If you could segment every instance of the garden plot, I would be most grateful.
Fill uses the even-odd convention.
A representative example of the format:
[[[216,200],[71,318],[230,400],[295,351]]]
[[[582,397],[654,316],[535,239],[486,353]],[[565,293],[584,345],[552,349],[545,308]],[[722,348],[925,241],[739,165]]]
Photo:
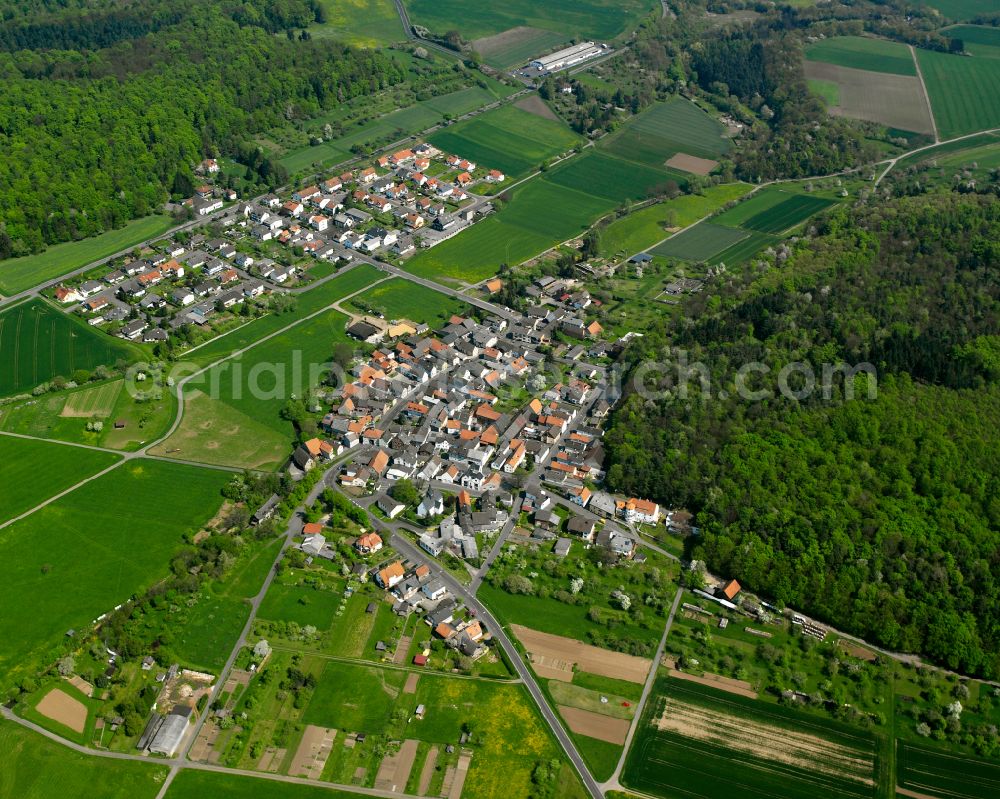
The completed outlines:
[[[551,679],[572,681],[574,665],[585,672],[641,684],[646,680],[651,666],[651,660],[598,648],[573,639],[541,632],[520,625],[514,624],[511,629],[530,654],[532,666],[538,675]]]

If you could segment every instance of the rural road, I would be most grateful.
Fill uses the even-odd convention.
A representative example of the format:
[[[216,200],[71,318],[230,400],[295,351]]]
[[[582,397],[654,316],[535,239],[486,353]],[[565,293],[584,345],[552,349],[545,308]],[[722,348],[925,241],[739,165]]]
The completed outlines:
[[[663,633],[653,659],[651,667],[629,728],[624,746],[614,772],[608,780],[603,783],[601,787],[605,791],[615,790],[620,791],[625,790],[619,780],[621,773],[630,750],[635,733],[640,723],[647,702],[652,691],[660,664],[662,660],[666,642],[683,595],[683,587],[679,587],[674,598],[664,629]]]
[[[512,642],[494,616],[468,589],[446,570],[438,566],[439,575],[451,593],[462,600],[487,627],[505,652],[563,750],[579,774],[588,793],[594,799],[603,799],[603,793],[556,715],[548,703],[541,689]],[[420,562],[433,561],[428,555],[411,543],[405,535],[397,532],[392,537],[392,546],[406,558]],[[386,524],[369,513],[369,518],[375,526],[385,530],[393,531],[392,526]]]

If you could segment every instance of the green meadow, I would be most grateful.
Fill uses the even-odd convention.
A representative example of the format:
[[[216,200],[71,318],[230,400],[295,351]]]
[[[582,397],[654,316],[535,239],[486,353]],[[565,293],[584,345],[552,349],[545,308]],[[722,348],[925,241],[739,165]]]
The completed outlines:
[[[378,285],[352,299],[350,303],[353,307],[364,313],[374,310],[382,313],[387,320],[406,319],[418,323],[425,323],[433,327],[445,322],[454,314],[461,314],[467,310],[467,306],[457,299],[401,278],[395,278]]]
[[[197,531],[220,508],[220,489],[229,478],[229,473],[140,458],[129,462],[0,531],[0,603],[6,610],[0,617],[0,635],[6,643],[0,653],[0,684],[11,685],[49,659],[68,629],[89,625],[94,619],[166,575],[171,555],[184,544],[184,536]]]
[[[514,90],[497,82],[488,82],[489,89],[470,87],[426,100],[417,102],[410,106],[396,110],[372,120],[331,141],[286,152],[278,159],[291,173],[315,166],[327,168],[354,158],[352,148],[356,145],[366,146],[372,142],[392,136],[398,139],[409,135],[413,135],[444,122],[447,116],[452,117],[468,113],[508,95]]]
[[[906,45],[881,39],[856,36],[838,36],[821,40],[811,44],[806,48],[806,59],[850,68],[910,76],[916,76],[916,69],[911,53]]]
[[[677,153],[683,153],[709,159],[718,159],[728,152],[731,145],[730,140],[724,137],[725,128],[695,104],[685,99],[675,99],[654,105],[632,118],[600,145],[603,149],[622,158],[655,167],[662,167],[665,161]]]
[[[544,3],[536,3],[529,0],[512,0],[502,3],[469,4],[460,0],[406,0],[412,21],[440,34],[456,28],[468,40],[494,35],[509,29],[522,26],[550,30],[560,33],[565,39],[589,37],[604,40],[611,39],[631,28],[656,5],[649,0],[550,0]]]
[[[968,57],[917,49],[918,58],[940,136],[945,139],[978,131],[1000,127],[1000,93],[995,89],[1000,83],[1000,57]]]
[[[175,223],[170,216],[155,215],[131,221],[121,228],[90,238],[53,245],[40,254],[0,261],[0,292],[13,294],[50,280],[158,236],[170,229]]]
[[[448,127],[431,135],[427,140],[443,152],[453,153],[476,163],[478,167],[499,169],[511,179],[522,177],[538,167],[545,160],[568,150],[579,143],[582,139],[561,122],[541,117],[512,105],[506,105]]]
[[[118,457],[113,454],[55,443],[0,436],[0,483],[3,487],[3,500],[0,504],[0,522],[7,521],[118,461]]]
[[[172,394],[164,391],[159,399],[134,397],[124,389],[124,379],[106,382],[86,385],[78,389],[55,392],[0,407],[0,430],[8,432],[113,449],[134,450],[162,435],[173,421],[177,402]],[[103,430],[87,431],[87,424],[93,420],[103,422]],[[119,421],[125,427],[115,428]]]
[[[36,298],[0,312],[0,396],[28,391],[58,375],[69,379],[76,370],[91,370],[100,365],[112,365],[119,361],[132,361],[142,352],[140,348],[91,327],[81,320],[50,305],[42,299]]]
[[[167,772],[166,767],[153,762],[146,763],[110,759],[81,754],[3,719],[0,723],[0,750],[3,754],[3,767],[0,771],[0,796],[12,799],[53,799],[57,797],[100,797],[104,799],[153,799],[159,791]]]

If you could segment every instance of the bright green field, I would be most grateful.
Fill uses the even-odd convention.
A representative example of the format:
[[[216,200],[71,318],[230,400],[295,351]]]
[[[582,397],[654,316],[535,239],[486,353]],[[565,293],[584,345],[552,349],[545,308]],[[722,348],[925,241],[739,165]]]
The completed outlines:
[[[741,225],[744,229],[773,234],[781,233],[803,222],[814,214],[836,203],[836,201],[820,197],[805,195],[793,195],[775,206],[761,211],[747,219]]]
[[[794,196],[791,192],[770,185],[756,192],[745,200],[714,218],[713,222],[722,225],[733,227],[742,226],[745,222],[753,217],[778,205]]]
[[[907,45],[885,40],[854,36],[838,36],[813,43],[807,46],[806,51],[807,60],[829,63],[845,67],[900,75],[915,76],[917,71]]]
[[[545,177],[548,182],[594,196],[601,196],[616,205],[627,199],[636,200],[645,198],[651,190],[661,188],[671,179],[665,171],[622,159],[592,149],[567,163],[565,168],[554,170]]]
[[[219,491],[230,477],[229,473],[142,459],[125,464],[0,532],[0,604],[5,610],[0,616],[0,637],[6,642],[0,653],[0,682],[7,686],[32,671],[59,645],[66,629],[88,626],[93,619],[167,574],[170,557],[183,543],[183,535],[197,531],[217,510],[221,502]]]
[[[158,401],[154,399],[139,401],[123,390],[124,381],[120,379],[72,390],[52,393],[0,407],[0,430],[13,433],[114,449],[136,450],[144,443],[160,436],[174,419],[176,405],[173,395],[166,391]],[[98,432],[87,431],[88,416],[63,415],[69,408],[78,408],[105,422],[103,430]],[[125,427],[120,429],[113,428],[116,421],[124,421]]]
[[[1000,794],[1000,764],[970,757],[899,743],[897,748],[898,762],[898,784],[907,789],[926,794],[946,796],[950,799],[992,799]]]
[[[172,783],[166,795],[166,799],[205,799],[209,796],[213,799],[356,799],[358,794],[307,785],[283,783],[256,777],[183,769]]]
[[[730,140],[723,137],[724,127],[694,104],[684,99],[675,99],[651,107],[627,122],[605,142],[600,143],[602,148],[619,157],[659,168],[672,156],[679,152],[710,159],[718,159],[729,150]]]
[[[749,799],[812,799],[819,796],[835,796],[841,799],[868,799],[877,795],[875,787],[862,781],[866,776],[870,781],[876,773],[874,743],[871,737],[862,731],[826,718],[803,714],[788,708],[741,697],[691,683],[660,678],[639,727],[622,776],[623,784],[653,795],[671,799],[678,797],[698,797],[702,799],[727,799],[735,795]],[[850,774],[826,771],[823,756],[816,754],[816,769],[801,763],[785,763],[767,756],[767,744],[762,742],[761,752],[745,751],[728,743],[725,739],[699,740],[671,731],[658,731],[652,723],[665,695],[675,698],[686,706],[715,714],[735,725],[744,724],[762,725],[772,737],[771,746],[778,745],[783,732],[811,736],[838,746],[868,767],[858,769],[856,781]]]
[[[113,365],[117,360],[133,360],[140,348],[90,327],[84,322],[55,309],[43,300],[37,298],[0,312],[0,396],[27,391],[57,375],[69,378],[76,369],[90,370],[99,365]]]
[[[707,261],[717,254],[750,236],[747,231],[723,226],[707,222],[701,223],[678,234],[652,249],[650,253],[654,255],[692,261]]]
[[[42,283],[160,235],[175,225],[170,217],[157,215],[131,221],[122,228],[89,238],[50,246],[43,253],[4,261],[0,261],[0,291],[10,295]]]
[[[655,244],[668,236],[663,226],[669,222],[671,226],[681,228],[688,226],[729,202],[738,199],[752,188],[748,184],[735,183],[708,187],[700,195],[685,195],[636,211],[609,224],[601,232],[601,251],[609,256],[619,252],[631,255]]]
[[[0,750],[3,754],[3,766],[0,770],[0,797],[7,799],[54,799],[58,797],[100,797],[104,799],[154,799],[167,773],[167,768],[158,764],[108,759],[80,754],[6,720],[0,722]],[[331,796],[325,790],[323,796]]]
[[[322,4],[328,20],[324,23],[310,26],[309,31],[312,36],[318,38],[331,37],[359,47],[371,48],[403,41],[405,37],[401,22],[392,0],[323,0]]]
[[[731,266],[745,262],[767,247],[777,243],[781,240],[780,237],[754,231],[748,237],[725,249],[713,255],[709,260],[712,264],[722,263]]]
[[[527,112],[513,105],[507,105],[456,124],[433,134],[428,138],[429,142],[446,153],[453,153],[474,162],[480,167],[499,169],[510,178],[519,178],[537,168],[545,160],[562,153],[579,143],[581,139],[564,124]]]
[[[558,31],[566,40],[576,37],[587,37],[604,40],[610,39],[635,26],[639,19],[656,5],[648,0],[549,0],[543,4],[526,0],[512,0],[502,3],[469,3],[462,0],[406,0],[412,23],[425,26],[437,34],[457,29],[469,40],[496,34],[514,27],[527,26]]]
[[[0,504],[0,522],[7,521],[119,460],[117,456],[103,452],[53,443],[0,436],[0,483],[3,487],[3,498]]]
[[[822,98],[827,107],[835,107],[840,105],[840,87],[836,82],[825,80],[815,79],[811,79],[807,81],[810,90]]]
[[[589,620],[587,607],[566,605],[555,600],[532,596],[511,594],[484,582],[479,590],[479,595],[487,606],[497,615],[504,624],[512,623],[525,625],[542,632],[569,637],[586,642],[591,631],[598,632],[607,629]],[[657,642],[661,631],[647,629],[632,625],[628,629],[628,635],[633,638]]]
[[[316,165],[327,168],[355,157],[350,149],[356,144],[364,145],[391,135],[400,138],[418,133],[444,121],[446,114],[455,116],[470,112],[515,91],[493,80],[490,91],[477,87],[466,88],[397,110],[373,120],[346,135],[335,140],[285,153],[279,159],[291,173]]]
[[[997,11],[996,0],[925,0],[924,5],[935,8],[948,18],[958,21],[971,19],[981,14],[987,14]]]
[[[380,310],[388,320],[405,318],[417,323],[425,323],[434,327],[446,321],[453,314],[460,314],[467,308],[461,301],[449,296],[404,279],[394,278],[371,289],[353,299],[350,304],[362,311],[370,307]]]
[[[346,730],[376,734],[388,728],[393,707],[407,677],[406,672],[345,663],[329,662],[320,678],[303,719],[304,723]]]
[[[566,39],[565,33],[537,28],[532,28],[521,31],[517,37],[501,46],[493,41],[485,46],[477,42],[473,43],[474,48],[481,48],[484,62],[499,69],[505,69],[522,66],[537,56],[558,48]]]
[[[201,366],[205,366],[246,347],[266,336],[284,328],[309,315],[374,282],[385,275],[371,265],[359,263],[336,277],[296,295],[294,311],[278,315],[270,314],[259,318],[186,354],[185,359]]]
[[[345,329],[348,317],[334,310],[328,310],[256,345],[236,358],[225,361],[187,384],[186,389],[195,389],[281,433],[292,435],[292,424],[280,418],[280,410],[291,396],[303,397],[320,378],[322,365],[330,362],[335,342],[349,342]]]
[[[350,343],[345,330],[347,316],[333,310],[327,310],[251,347],[238,356],[218,363],[185,384],[185,413],[180,425],[169,438],[152,450],[153,454],[206,463],[272,470],[286,459],[293,447],[294,429],[292,423],[281,416],[282,409],[292,397],[304,398],[328,369],[336,342]]]
[[[513,200],[501,212],[437,246],[419,254],[406,263],[406,269],[420,276],[475,283],[495,273],[502,263],[517,264],[581,232],[600,216],[613,208],[613,204],[603,199],[556,186],[543,179],[536,178],[515,190]]]
[[[1000,127],[1000,93],[996,90],[1000,82],[1000,58],[966,57],[918,49],[917,53],[939,134],[944,139],[982,130]]]
[[[966,51],[976,56],[994,58],[1000,57],[1000,28],[974,25],[959,25],[941,31],[942,34],[962,40]]]
[[[320,629],[327,629],[342,601],[341,596],[330,590],[322,590],[310,587],[286,585],[274,583],[268,590],[258,614],[261,619],[276,621],[292,621],[302,626],[312,625]]]

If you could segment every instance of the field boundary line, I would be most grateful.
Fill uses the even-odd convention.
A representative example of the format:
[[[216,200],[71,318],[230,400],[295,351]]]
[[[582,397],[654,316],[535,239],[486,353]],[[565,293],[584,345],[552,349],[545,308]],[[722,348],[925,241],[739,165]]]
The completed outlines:
[[[915,67],[917,77],[920,83],[925,105],[932,125],[932,129],[935,143],[940,143],[940,137],[930,98],[926,87],[917,55],[913,45],[908,45],[909,50]]]

